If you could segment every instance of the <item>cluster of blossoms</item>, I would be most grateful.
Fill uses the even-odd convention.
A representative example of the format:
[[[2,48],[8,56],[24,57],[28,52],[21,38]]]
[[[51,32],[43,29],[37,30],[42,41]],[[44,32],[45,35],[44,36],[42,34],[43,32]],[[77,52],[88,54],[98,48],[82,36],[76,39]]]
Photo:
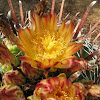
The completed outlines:
[[[87,62],[89,62],[85,59],[79,58],[74,55],[74,54],[80,50],[83,45],[82,43],[77,43],[76,41],[72,41],[73,39],[74,24],[72,20],[66,25],[64,20],[62,23],[58,28],[57,23],[58,21],[55,13],[51,14],[52,13],[44,14],[41,17],[35,10],[33,14],[34,15],[30,15],[29,27],[26,26],[23,28],[18,29],[18,38],[13,34],[12,36],[12,32],[11,29],[7,23],[1,19],[0,18],[0,22],[2,22],[2,26],[0,23],[1,31],[5,34],[6,34],[5,30],[9,31],[9,40],[13,42],[14,43],[12,46],[14,50],[16,44],[18,46],[17,50],[18,50],[17,54],[14,52],[11,53],[10,51],[14,51],[5,45],[8,43],[0,42],[0,60],[1,66],[6,66],[6,69],[7,68],[11,67],[5,72],[3,72],[2,77],[2,82],[3,86],[0,87],[0,100],[84,100],[88,96],[86,95],[91,95],[91,97],[96,97],[94,98],[100,97],[100,92],[97,88],[98,92],[94,93],[93,90],[95,91],[94,87],[96,87],[100,88],[100,86],[98,85],[91,85],[87,86],[84,84],[80,82],[73,82],[77,77],[76,72],[80,72],[81,73],[87,70],[88,68]],[[33,95],[23,95],[26,93],[22,87],[27,85],[28,84],[34,85],[32,91]],[[70,78],[66,78],[67,73],[63,71],[63,73],[62,74],[62,69],[70,72],[71,73],[69,77]],[[49,77],[49,73],[54,73],[54,77]],[[58,69],[60,73],[57,77],[56,73]],[[91,56],[98,54],[99,50],[98,52],[96,52],[92,55]],[[11,4],[10,0],[8,0],[9,4]],[[23,52],[22,55],[18,53]],[[43,3],[45,0],[40,1]],[[41,79],[45,77],[45,79]],[[5,25],[5,29],[4,28]]]

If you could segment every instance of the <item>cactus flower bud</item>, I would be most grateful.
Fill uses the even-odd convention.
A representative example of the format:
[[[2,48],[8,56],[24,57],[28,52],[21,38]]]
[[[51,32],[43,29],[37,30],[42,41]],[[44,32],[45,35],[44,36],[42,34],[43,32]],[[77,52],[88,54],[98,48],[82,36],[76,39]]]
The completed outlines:
[[[4,84],[8,84],[21,85],[25,83],[25,78],[24,77],[19,71],[15,70],[11,70],[9,71],[3,75],[3,76],[2,80]]]
[[[0,100],[26,100],[24,96],[23,92],[18,86],[14,85],[5,85],[1,87],[0,90]]]
[[[21,67],[22,72],[24,73],[26,77],[30,79],[35,78],[39,78],[39,77],[41,73],[41,71],[32,67],[31,65],[26,62],[22,62]]]
[[[44,79],[40,81],[41,82],[37,84],[35,88],[34,95],[34,100],[84,100],[86,95],[87,95],[86,89],[85,88],[83,84],[78,82],[76,83],[71,83],[67,78],[66,80],[66,75],[63,73],[61,74],[56,77],[51,78],[49,77],[48,79]]]
[[[94,85],[90,86],[90,87],[88,91],[88,95],[92,98],[98,99],[96,98],[99,97],[100,97],[100,85]]]

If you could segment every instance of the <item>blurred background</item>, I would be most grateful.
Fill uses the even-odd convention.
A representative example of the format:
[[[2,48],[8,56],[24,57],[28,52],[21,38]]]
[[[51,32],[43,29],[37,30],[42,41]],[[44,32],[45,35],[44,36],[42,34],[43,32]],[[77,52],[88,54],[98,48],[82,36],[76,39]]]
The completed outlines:
[[[63,14],[63,19],[67,14],[71,13],[70,14],[66,20],[72,19],[74,15],[78,12],[80,12],[78,16],[77,15],[77,19],[81,19],[84,14],[86,10],[89,5],[93,0],[65,0]],[[85,22],[83,29],[84,27],[84,29],[83,33],[86,34],[89,30],[91,27],[92,26],[99,20],[100,20],[100,0],[98,0],[98,1],[92,8],[88,16],[86,21]],[[36,6],[39,1],[40,0],[21,0],[22,2],[23,9],[24,15],[25,17],[26,11],[32,10],[30,11],[33,11],[33,8],[36,7]],[[8,1],[6,0],[0,0],[0,13],[4,13],[3,14],[2,18],[5,18],[7,14],[10,9],[9,4],[8,6]],[[20,20],[19,9],[19,0],[12,0],[13,7],[16,13],[18,19]],[[59,13],[62,0],[54,0],[56,1],[55,8],[55,12],[58,14]],[[98,34],[100,33],[100,25],[96,27],[95,31],[92,35],[91,37],[93,38],[94,37]],[[47,0],[47,10],[50,11],[51,9],[52,0]],[[99,37],[97,42],[99,42],[100,41],[100,37]]]

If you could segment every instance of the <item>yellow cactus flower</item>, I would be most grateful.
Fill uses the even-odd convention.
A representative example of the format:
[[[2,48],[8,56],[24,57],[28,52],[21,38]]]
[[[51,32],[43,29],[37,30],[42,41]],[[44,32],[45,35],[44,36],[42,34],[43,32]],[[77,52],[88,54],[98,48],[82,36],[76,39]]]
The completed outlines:
[[[66,80],[66,75],[63,73],[61,74],[56,77],[50,77],[47,79],[41,80],[40,83],[39,83],[36,85],[33,98],[35,99],[33,100],[84,100],[86,95],[87,95],[87,92],[83,84],[78,82],[74,83],[71,83],[67,78]]]
[[[74,25],[72,21],[71,20],[70,24],[66,25],[64,20],[60,27],[57,27],[57,21],[56,14],[51,15],[50,13],[47,15],[44,14],[42,17],[42,18],[35,13],[34,13],[31,20],[32,22],[32,23],[29,29],[27,26],[25,29],[20,29],[18,33],[19,38],[20,42],[18,43],[17,44],[20,49],[25,53],[25,56],[18,58],[21,60],[25,61],[29,63],[35,68],[39,68],[43,69],[52,68],[56,66],[57,69],[60,62],[61,65],[64,63],[64,68],[67,59],[75,57],[75,56],[72,55],[77,52],[82,46],[82,44],[81,43],[71,42],[73,35]],[[60,66],[58,67],[63,68],[63,66]]]

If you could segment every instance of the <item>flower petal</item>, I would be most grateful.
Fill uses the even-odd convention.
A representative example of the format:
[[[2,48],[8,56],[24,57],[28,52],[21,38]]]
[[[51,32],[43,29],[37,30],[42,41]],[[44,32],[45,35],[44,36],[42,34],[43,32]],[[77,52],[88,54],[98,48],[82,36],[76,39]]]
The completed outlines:
[[[32,67],[37,69],[37,62],[36,61],[29,58],[25,56],[20,56],[19,59],[28,63],[32,65]]]
[[[20,29],[18,33],[18,34],[20,40],[20,44],[18,44],[19,48],[21,48],[23,51],[24,52],[28,55],[31,55],[29,56],[33,58],[35,56],[34,53],[35,52],[33,48],[32,50],[33,44],[32,45],[33,36],[34,32],[28,28],[24,29]],[[32,32],[33,32],[33,33],[32,34]],[[21,45],[22,45],[22,46],[21,47]],[[26,49],[27,48],[29,49]]]
[[[50,26],[49,27],[50,31],[56,31],[57,29],[57,21],[56,14],[51,15],[49,12],[48,16],[48,20],[50,24],[49,23]]]
[[[58,27],[58,31],[57,35],[60,36],[64,36],[67,32],[68,28],[67,30],[67,27],[64,20],[63,22],[59,28]]]
[[[72,55],[78,51],[79,51],[79,50],[82,46],[84,44],[80,43],[76,44],[77,43],[73,42],[70,44],[69,45],[64,55],[62,56],[65,58],[70,57],[68,56]]]
[[[33,16],[33,18],[35,26],[35,30],[36,32],[40,32],[40,28],[41,22],[40,18],[38,14],[34,13]]]
[[[74,27],[74,22],[73,24],[72,19],[70,23],[70,24],[67,25],[67,29],[68,29],[66,34],[65,35],[65,39],[66,43],[69,43],[71,40],[73,35]]]

